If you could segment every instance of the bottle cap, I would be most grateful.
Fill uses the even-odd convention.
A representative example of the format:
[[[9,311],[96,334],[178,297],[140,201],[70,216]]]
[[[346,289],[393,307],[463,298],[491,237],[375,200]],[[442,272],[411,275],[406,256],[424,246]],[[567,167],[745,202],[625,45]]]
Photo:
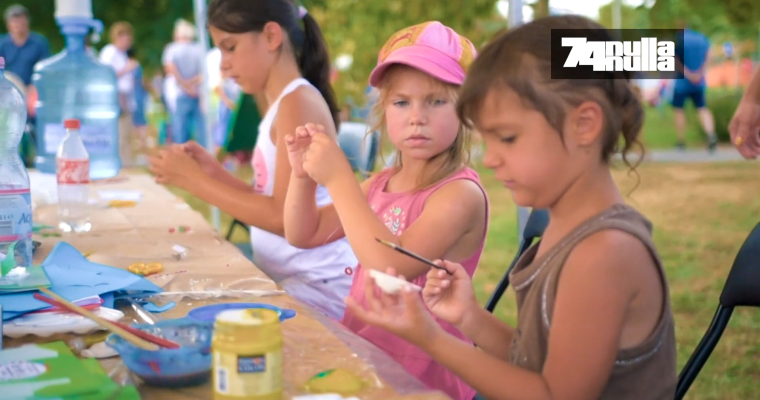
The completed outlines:
[[[81,124],[79,120],[77,119],[68,119],[64,120],[64,127],[67,129],[79,129]]]
[[[4,69],[5,65],[5,61],[4,57],[0,57],[0,69]]]

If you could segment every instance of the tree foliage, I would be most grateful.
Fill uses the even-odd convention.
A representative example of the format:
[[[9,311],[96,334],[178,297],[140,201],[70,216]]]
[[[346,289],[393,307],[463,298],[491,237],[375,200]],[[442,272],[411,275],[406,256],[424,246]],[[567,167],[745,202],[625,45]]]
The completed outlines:
[[[133,25],[135,33],[135,49],[137,58],[150,70],[160,67],[161,57],[164,46],[172,40],[172,32],[175,21],[179,18],[193,20],[193,0],[92,0],[93,16],[103,22],[104,30],[100,36],[100,41],[93,44],[96,48],[100,48],[109,42],[108,27],[117,21],[126,21]],[[54,18],[55,8],[55,0],[22,0],[17,2],[27,7],[31,15],[31,26],[32,30],[46,36],[50,43],[52,52],[58,52],[64,48],[64,40]],[[3,0],[0,4],[1,12],[16,0]],[[3,33],[5,28],[4,24],[1,29]]]
[[[413,0],[409,1],[397,0],[372,1],[364,0],[301,0],[303,4],[320,23],[333,58],[340,54],[349,54],[353,56],[353,64],[349,70],[341,73],[335,87],[341,99],[346,95],[353,95],[360,100],[368,81],[369,73],[376,62],[377,52],[394,31],[428,20],[438,20],[468,37],[479,47],[498,29],[502,28],[507,24],[496,15],[496,0],[458,0],[436,1]],[[137,57],[149,71],[160,67],[160,59],[164,46],[172,40],[173,23],[180,17],[193,21],[193,0],[92,0],[94,16],[103,22],[105,28],[100,41],[94,47],[99,48],[109,42],[108,27],[117,21],[126,21],[132,24],[135,30],[135,48]],[[48,38],[53,52],[60,51],[64,45],[64,40],[54,19],[55,0],[16,0],[28,8],[32,16],[32,29]],[[16,1],[2,0],[2,9]]]
[[[756,0],[657,0],[649,12],[651,28],[673,28],[676,21],[681,20],[687,23],[692,28],[709,36],[715,36],[723,38],[748,39],[757,40],[758,30],[757,20],[760,20],[760,1]]]
[[[353,63],[349,69],[341,72],[335,86],[341,100],[351,95],[358,103],[362,102],[369,74],[376,62],[380,48],[393,32],[408,26],[431,20],[439,20],[469,38],[479,48],[489,40],[495,32],[506,27],[506,22],[496,12],[496,0],[381,0],[300,0],[321,25],[333,59],[342,54],[353,56]],[[674,28],[677,20],[682,17],[695,29],[711,36],[714,40],[757,39],[760,16],[760,0],[656,0],[651,8],[623,6],[621,12],[623,28]],[[171,41],[173,25],[178,18],[193,20],[193,0],[92,0],[94,15],[104,23],[105,30],[95,48],[100,48],[109,42],[108,27],[118,21],[128,21],[135,27],[135,48],[137,56],[148,72],[160,67],[160,59],[164,46]],[[32,17],[32,29],[46,36],[54,52],[60,51],[65,44],[54,19],[55,0],[1,0],[0,12],[12,3],[22,3],[30,10]],[[536,18],[548,14],[550,0],[525,0],[533,7]],[[600,22],[610,28],[612,23],[612,8],[609,4],[600,8]]]

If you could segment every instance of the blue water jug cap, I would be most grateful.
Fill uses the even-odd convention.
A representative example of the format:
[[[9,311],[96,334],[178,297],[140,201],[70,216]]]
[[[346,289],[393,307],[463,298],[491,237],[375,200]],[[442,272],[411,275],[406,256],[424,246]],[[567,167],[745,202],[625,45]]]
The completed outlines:
[[[65,35],[86,35],[91,27],[99,35],[103,29],[103,23],[99,20],[86,17],[68,16],[66,17],[57,17],[56,20],[61,29],[62,33]]]

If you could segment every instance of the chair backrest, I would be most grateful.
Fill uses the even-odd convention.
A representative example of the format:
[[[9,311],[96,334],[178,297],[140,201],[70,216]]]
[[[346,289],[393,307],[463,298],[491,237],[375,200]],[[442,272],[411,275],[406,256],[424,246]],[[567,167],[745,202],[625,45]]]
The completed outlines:
[[[503,295],[509,285],[509,274],[525,251],[536,241],[540,239],[549,223],[549,215],[547,210],[541,209],[534,209],[530,215],[523,231],[523,238],[517,253],[508,269],[503,276],[486,304],[486,308],[489,312],[493,312],[498,302]]]
[[[757,224],[751,232],[741,247],[730,271],[720,297],[720,303],[711,324],[684,367],[679,376],[675,400],[682,400],[719,341],[730,320],[734,308],[742,306],[760,307],[760,250],[760,224]]]
[[[342,122],[339,129],[338,140],[340,146],[346,155],[354,171],[365,173],[373,170],[379,145],[379,132],[374,132],[370,135],[367,135],[369,128],[366,124],[351,122]]]

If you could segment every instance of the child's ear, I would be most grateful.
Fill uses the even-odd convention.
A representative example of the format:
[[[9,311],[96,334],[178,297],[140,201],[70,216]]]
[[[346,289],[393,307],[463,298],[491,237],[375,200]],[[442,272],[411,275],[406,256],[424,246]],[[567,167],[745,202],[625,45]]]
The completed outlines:
[[[571,114],[571,120],[570,132],[573,136],[577,144],[582,147],[592,146],[602,133],[604,125],[604,114],[600,105],[597,102],[587,101],[579,105]]]
[[[270,21],[271,22],[266,23],[262,30],[263,37],[266,41],[267,49],[270,51],[274,51],[282,45],[283,41],[283,31],[282,27],[278,24]]]

